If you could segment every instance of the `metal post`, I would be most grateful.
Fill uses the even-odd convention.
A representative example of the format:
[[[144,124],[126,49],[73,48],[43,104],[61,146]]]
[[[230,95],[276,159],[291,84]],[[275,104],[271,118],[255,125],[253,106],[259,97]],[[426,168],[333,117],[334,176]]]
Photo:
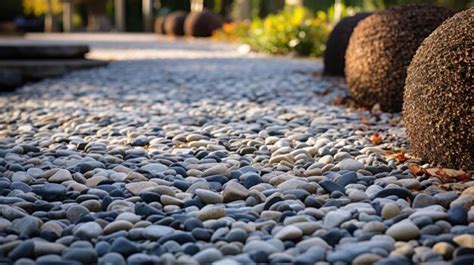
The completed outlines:
[[[142,0],[142,9],[143,19],[144,31],[147,32],[152,32],[153,25],[153,0]]]
[[[115,10],[115,27],[117,31],[121,31],[121,32],[125,31],[125,0],[115,0],[114,4]]]
[[[71,0],[63,0],[62,6],[63,14],[63,31],[66,32],[71,32],[72,30],[72,22],[73,6]]]

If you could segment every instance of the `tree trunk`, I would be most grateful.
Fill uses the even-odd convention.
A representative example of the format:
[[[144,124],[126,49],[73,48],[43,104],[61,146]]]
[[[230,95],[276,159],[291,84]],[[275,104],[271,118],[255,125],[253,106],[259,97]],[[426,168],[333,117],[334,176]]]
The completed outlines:
[[[47,0],[46,5],[46,10],[44,24],[44,31],[47,32],[53,32],[54,22],[52,11],[52,5],[51,0]]]
[[[192,12],[201,12],[203,10],[204,6],[204,0],[191,0],[191,8],[190,8]]]
[[[125,0],[116,0],[114,1],[115,17],[115,29],[120,32],[126,31],[125,30]]]

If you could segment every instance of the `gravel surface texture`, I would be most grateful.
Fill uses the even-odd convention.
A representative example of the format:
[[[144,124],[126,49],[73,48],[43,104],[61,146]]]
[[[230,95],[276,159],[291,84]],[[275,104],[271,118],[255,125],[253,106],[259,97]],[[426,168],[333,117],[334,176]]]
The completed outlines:
[[[143,35],[83,35],[71,35],[60,40],[79,41],[91,44],[90,58],[113,60],[107,67],[76,72],[60,78],[41,81],[0,96],[0,264],[13,264],[150,264],[372,264],[472,264],[474,260],[474,182],[461,173],[450,179],[439,172],[429,174],[428,166],[409,156],[405,131],[400,123],[400,115],[360,110],[334,104],[348,93],[340,80],[320,78],[322,66],[319,60],[276,58],[238,52],[236,46],[203,41],[160,39]],[[448,183],[462,177],[463,182]]]

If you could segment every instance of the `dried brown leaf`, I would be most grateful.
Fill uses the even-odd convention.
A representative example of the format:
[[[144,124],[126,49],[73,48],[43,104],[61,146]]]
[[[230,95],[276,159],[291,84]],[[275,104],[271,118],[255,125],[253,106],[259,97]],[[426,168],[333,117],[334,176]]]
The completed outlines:
[[[378,133],[373,133],[375,134],[371,135],[369,139],[373,144],[378,145],[383,143],[383,141],[381,135]]]

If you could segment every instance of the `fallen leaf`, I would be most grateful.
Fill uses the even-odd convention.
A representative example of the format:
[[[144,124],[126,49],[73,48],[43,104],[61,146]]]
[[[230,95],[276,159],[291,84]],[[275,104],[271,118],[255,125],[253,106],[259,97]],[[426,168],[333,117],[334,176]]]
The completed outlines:
[[[383,143],[382,137],[381,137],[379,133],[373,133],[375,134],[371,135],[369,139],[373,144],[378,145]]]
[[[401,163],[404,162],[409,159],[405,154],[403,150],[402,150],[398,153],[397,154],[395,158],[397,161]]]
[[[462,170],[458,170],[445,168],[428,168],[425,170],[428,175],[432,176],[436,176],[440,178],[443,182],[458,181],[466,181],[470,180],[470,178],[469,174],[468,174]]]
[[[411,164],[409,167],[410,170],[414,175],[419,176],[424,174],[425,172],[425,170],[421,167],[420,166],[415,164]]]
[[[404,150],[399,150],[397,151],[389,151],[385,152],[385,157],[389,159],[395,159],[397,162],[402,163],[408,160],[410,158],[406,156]]]

